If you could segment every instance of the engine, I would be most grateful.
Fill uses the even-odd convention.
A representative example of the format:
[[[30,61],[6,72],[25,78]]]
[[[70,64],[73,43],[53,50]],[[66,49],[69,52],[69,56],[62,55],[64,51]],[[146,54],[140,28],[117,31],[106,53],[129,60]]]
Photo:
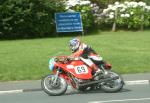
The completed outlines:
[[[84,83],[89,81],[91,80],[85,80],[77,78],[75,78],[75,81],[78,83]]]

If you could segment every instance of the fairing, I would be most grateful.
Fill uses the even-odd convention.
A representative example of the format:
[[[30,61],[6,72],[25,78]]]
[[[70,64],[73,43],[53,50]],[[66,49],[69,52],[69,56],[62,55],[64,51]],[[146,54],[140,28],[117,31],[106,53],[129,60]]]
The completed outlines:
[[[92,75],[91,72],[92,72],[91,68],[90,68],[81,61],[79,60],[75,60],[77,61],[72,61],[66,64],[60,63],[55,63],[55,66],[57,66],[61,68],[63,68],[64,71],[69,72],[77,78],[82,79],[92,79]]]

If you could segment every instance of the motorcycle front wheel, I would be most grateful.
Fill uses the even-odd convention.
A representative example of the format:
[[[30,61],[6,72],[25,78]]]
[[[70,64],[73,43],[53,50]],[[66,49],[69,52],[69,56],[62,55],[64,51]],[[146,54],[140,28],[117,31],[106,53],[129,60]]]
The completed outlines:
[[[48,75],[44,77],[41,81],[41,87],[45,93],[46,93],[51,96],[58,96],[64,94],[66,92],[68,84],[67,83],[64,78],[60,77],[59,76],[57,80],[55,84],[54,82],[55,78],[55,75],[51,74],[53,75]]]

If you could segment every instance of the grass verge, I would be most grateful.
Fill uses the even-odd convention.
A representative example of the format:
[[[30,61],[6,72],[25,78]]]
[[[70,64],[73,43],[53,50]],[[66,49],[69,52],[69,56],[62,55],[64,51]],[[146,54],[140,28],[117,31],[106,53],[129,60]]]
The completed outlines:
[[[48,63],[49,57],[55,56],[58,55],[67,55],[71,54],[69,49],[68,46],[68,41],[72,38],[70,37],[62,37],[60,38],[50,38],[42,39],[22,40],[4,41],[0,41],[0,81],[21,80],[32,80],[39,79],[50,72],[48,69]],[[93,35],[81,37],[81,40],[90,45],[107,61],[109,61],[113,66],[114,70],[120,73],[137,73],[150,72],[150,38],[150,31],[136,32],[127,32],[122,31],[118,32],[102,32],[96,35]]]

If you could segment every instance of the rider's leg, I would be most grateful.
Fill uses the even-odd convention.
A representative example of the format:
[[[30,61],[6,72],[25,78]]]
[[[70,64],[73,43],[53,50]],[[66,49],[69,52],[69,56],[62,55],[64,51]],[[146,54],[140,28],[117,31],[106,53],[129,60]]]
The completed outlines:
[[[91,55],[87,57],[89,57],[89,58],[95,61],[99,62],[103,61],[103,58],[101,56],[97,55]]]
[[[91,59],[86,59],[81,57],[81,60],[85,63],[90,67],[91,67],[93,71],[95,71],[96,74],[101,72],[101,70],[95,65]]]
[[[105,61],[104,63],[103,58],[98,55],[93,55],[88,57],[97,63],[95,64],[105,64]],[[103,74],[107,75],[109,73],[107,71],[103,70]],[[111,68],[111,65],[109,65],[107,66]],[[101,67],[100,69],[102,69]]]

